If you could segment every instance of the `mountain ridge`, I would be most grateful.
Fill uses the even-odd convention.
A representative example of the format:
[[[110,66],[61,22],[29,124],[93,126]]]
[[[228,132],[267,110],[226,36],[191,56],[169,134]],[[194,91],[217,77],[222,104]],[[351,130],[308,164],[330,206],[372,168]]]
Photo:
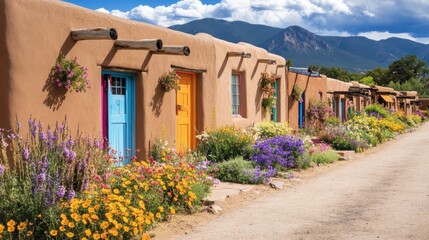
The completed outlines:
[[[203,32],[220,39],[232,42],[246,42],[265,49],[270,52],[277,54],[291,60],[294,66],[306,67],[310,65],[317,65],[329,67],[340,67],[347,70],[358,72],[372,69],[378,67],[386,67],[391,63],[406,55],[413,54],[429,64],[429,44],[423,44],[406,39],[396,38],[390,38],[378,41],[369,39],[361,36],[350,36],[346,37],[338,36],[321,36],[311,32],[306,29],[296,25],[293,25],[283,29],[259,24],[253,24],[241,21],[235,21],[229,22],[224,20],[205,18],[206,19],[195,20],[182,25],[175,25],[170,27],[171,29],[192,34]]]

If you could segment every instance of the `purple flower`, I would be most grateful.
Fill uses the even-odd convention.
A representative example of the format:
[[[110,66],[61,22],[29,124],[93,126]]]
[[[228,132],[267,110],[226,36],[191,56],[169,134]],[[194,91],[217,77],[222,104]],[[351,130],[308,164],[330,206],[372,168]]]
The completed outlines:
[[[72,189],[71,188],[68,192],[68,199],[69,201],[73,199],[75,196],[75,191]]]
[[[30,153],[28,149],[26,148],[24,148],[23,152],[23,156],[25,160],[28,160],[29,158]]]
[[[62,185],[60,185],[57,190],[56,193],[56,194],[60,200],[61,199],[64,197],[66,190],[64,186]]]
[[[0,165],[0,177],[4,174],[5,170],[5,166],[1,164]]]

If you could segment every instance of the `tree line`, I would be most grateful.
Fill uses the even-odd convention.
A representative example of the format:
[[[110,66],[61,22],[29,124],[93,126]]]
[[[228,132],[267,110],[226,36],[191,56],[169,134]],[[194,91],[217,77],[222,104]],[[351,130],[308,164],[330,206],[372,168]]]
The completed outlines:
[[[407,55],[400,59],[393,62],[386,68],[377,67],[377,68],[360,73],[353,72],[342,69],[339,67],[328,67],[312,65],[308,69],[317,70],[322,74],[328,77],[337,79],[348,82],[351,81],[357,81],[363,84],[371,86],[374,85],[385,86],[393,88],[398,91],[417,91],[420,97],[429,96],[429,68],[426,62],[420,59],[415,55]]]

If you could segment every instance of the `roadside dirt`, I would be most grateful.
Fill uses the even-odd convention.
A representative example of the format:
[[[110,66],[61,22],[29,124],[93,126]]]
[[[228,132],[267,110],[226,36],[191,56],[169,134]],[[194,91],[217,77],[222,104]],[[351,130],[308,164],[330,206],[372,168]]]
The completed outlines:
[[[378,146],[363,153],[355,154],[352,160],[344,161],[339,161],[333,164],[327,165],[322,165],[300,171],[296,171],[294,179],[279,179],[285,182],[284,190],[275,190],[266,185],[258,185],[249,192],[242,192],[240,195],[228,198],[222,202],[215,203],[222,207],[222,212],[216,215],[205,212],[200,212],[190,215],[179,214],[171,217],[168,221],[158,224],[155,229],[149,232],[155,240],[174,239],[180,238],[187,239],[260,239],[261,235],[237,235],[231,232],[232,236],[218,235],[214,235],[213,230],[206,230],[212,228],[218,228],[220,221],[226,221],[225,229],[221,228],[215,231],[231,231],[227,229],[228,223],[234,228],[234,223],[227,219],[246,213],[243,219],[254,219],[255,215],[250,216],[246,210],[251,209],[255,210],[254,205],[261,204],[258,208],[263,208],[264,203],[275,201],[279,201],[283,202],[287,195],[296,193],[298,191],[311,191],[310,184],[313,186],[318,183],[320,178],[331,178],[335,176],[330,176],[332,172],[339,173],[350,171],[354,171],[350,165],[363,165],[360,162],[370,157],[377,159],[384,156],[384,152],[401,146],[400,142],[405,138],[407,140],[416,133],[410,133],[399,136],[394,140]],[[318,231],[321,226],[317,225],[314,227],[306,227],[310,230],[301,232],[299,230],[293,233],[294,239],[326,239],[324,238],[312,237],[310,231]],[[347,203],[341,207],[346,214],[346,222],[355,218],[359,218],[360,213],[353,210],[347,211],[356,207]],[[305,203],[311,205],[316,200],[311,197],[303,198],[302,197],[294,200],[306,202],[303,204],[297,204],[297,208],[305,206]],[[272,238],[263,238],[267,239],[290,239],[290,234],[286,235],[273,235]],[[342,178],[346,181],[353,181],[352,179],[347,179],[348,173],[344,175],[334,177],[337,179]],[[330,198],[325,197],[321,200],[328,202],[337,200],[338,196]],[[429,135],[429,125],[425,124],[420,131],[426,131]],[[356,204],[363,208],[368,204],[368,201]],[[346,196],[351,195],[348,198],[355,195],[347,191]],[[347,182],[343,182],[339,185],[347,186]],[[371,194],[366,197],[372,200]],[[341,224],[335,223],[333,224],[343,227]],[[337,211],[332,208],[330,213]],[[202,231],[200,235],[194,233]],[[287,206],[287,208],[295,208],[292,206]],[[268,212],[277,210],[270,209]],[[203,235],[208,232],[210,235]],[[389,181],[394,181],[394,179],[389,179]],[[353,182],[348,185],[353,186]],[[372,190],[376,191],[377,187]],[[186,237],[189,234],[193,235]],[[361,190],[365,192],[368,190]]]

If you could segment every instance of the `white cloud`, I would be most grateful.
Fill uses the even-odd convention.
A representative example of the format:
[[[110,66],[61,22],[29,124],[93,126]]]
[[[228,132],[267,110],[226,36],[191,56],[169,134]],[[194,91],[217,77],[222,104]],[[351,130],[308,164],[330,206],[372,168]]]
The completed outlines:
[[[427,38],[416,38],[412,36],[408,33],[395,33],[385,32],[369,31],[371,32],[367,32],[359,33],[358,36],[361,36],[366,37],[373,40],[382,40],[394,37],[411,40],[417,42],[423,43],[425,44],[429,44],[429,37]]]
[[[220,0],[215,4],[205,4],[198,0],[177,0],[177,2],[168,6],[159,6],[153,7],[146,5],[139,5],[127,11],[113,10],[108,10],[104,8],[96,9],[98,11],[121,17],[163,26],[168,26],[185,23],[202,18],[215,18],[230,21],[243,21],[251,23],[260,24],[283,28],[293,25],[298,25],[316,33],[323,35],[331,34],[337,36],[355,35],[359,33],[374,39],[383,36],[394,36],[427,43],[429,24],[429,1],[421,0],[385,0],[374,3],[374,0]],[[416,36],[422,36],[422,38],[415,38],[406,33],[393,35],[388,32],[409,32]]]
[[[345,14],[347,15],[352,13],[348,6],[341,0],[291,0],[287,1],[279,0],[222,0],[216,4],[204,4],[199,0],[180,0],[176,3],[168,6],[162,6],[152,7],[145,5],[140,5],[128,11],[113,10],[109,11],[104,8],[96,9],[98,11],[125,18],[147,22],[159,25],[166,26],[185,23],[192,20],[210,17],[211,18],[219,18],[227,20],[237,20],[246,21],[252,23],[266,24],[271,26],[284,27],[297,24],[303,24],[305,18],[315,14]]]
[[[367,10],[365,10],[364,9],[363,14],[369,17],[374,17],[375,15],[375,14]]]

